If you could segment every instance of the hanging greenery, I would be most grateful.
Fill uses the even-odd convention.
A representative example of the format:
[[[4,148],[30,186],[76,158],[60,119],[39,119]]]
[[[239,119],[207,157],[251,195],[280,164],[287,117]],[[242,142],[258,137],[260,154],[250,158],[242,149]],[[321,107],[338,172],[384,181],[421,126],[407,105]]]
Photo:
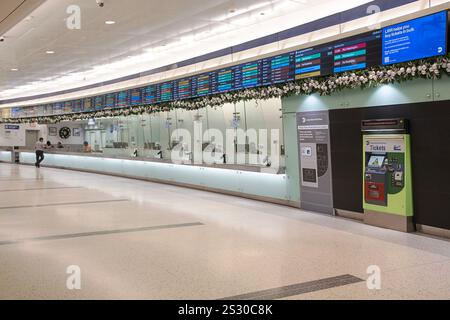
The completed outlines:
[[[299,80],[292,82],[278,85],[248,89],[198,98],[170,102],[153,105],[147,105],[83,113],[47,116],[31,118],[19,118],[1,119],[0,123],[28,123],[35,122],[43,124],[50,124],[65,121],[74,121],[98,118],[114,117],[146,114],[161,112],[165,112],[175,109],[195,110],[207,107],[219,107],[225,104],[253,100],[265,100],[273,98],[283,98],[294,95],[310,95],[316,93],[323,95],[329,95],[344,89],[366,88],[407,81],[420,78],[431,79],[438,79],[444,74],[450,75],[450,53],[448,56],[399,64],[390,66],[382,66],[360,71]]]

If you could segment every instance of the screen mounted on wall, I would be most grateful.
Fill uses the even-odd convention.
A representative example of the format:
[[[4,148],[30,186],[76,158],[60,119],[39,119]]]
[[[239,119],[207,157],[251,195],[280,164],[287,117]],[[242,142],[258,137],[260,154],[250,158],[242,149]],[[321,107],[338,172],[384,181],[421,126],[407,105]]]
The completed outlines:
[[[383,28],[382,49],[382,60],[384,65],[387,65],[415,60],[427,58],[446,54],[447,50],[447,12],[441,12],[431,15],[416,19],[388,27]]]
[[[206,73],[180,79],[100,96],[84,99],[81,107],[77,102],[60,102],[53,104],[52,114],[57,114],[83,111],[87,112],[107,108],[119,108],[187,99],[222,93],[249,88],[279,84],[307,78],[330,75],[334,73],[349,72],[382,65],[387,65],[447,54],[448,18],[448,12],[444,11],[377,30],[309,48],[299,50],[223,68]],[[27,116],[31,113],[16,109],[11,112],[12,117],[18,118]],[[38,110],[32,113],[37,116],[49,113]]]

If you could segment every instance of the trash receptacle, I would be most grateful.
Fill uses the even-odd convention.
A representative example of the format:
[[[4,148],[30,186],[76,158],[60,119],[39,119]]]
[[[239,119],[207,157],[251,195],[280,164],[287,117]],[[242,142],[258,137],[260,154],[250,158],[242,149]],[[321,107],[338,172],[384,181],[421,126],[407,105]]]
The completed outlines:
[[[19,149],[18,147],[14,147],[12,160],[13,160],[14,163],[19,164],[20,162],[20,154]]]

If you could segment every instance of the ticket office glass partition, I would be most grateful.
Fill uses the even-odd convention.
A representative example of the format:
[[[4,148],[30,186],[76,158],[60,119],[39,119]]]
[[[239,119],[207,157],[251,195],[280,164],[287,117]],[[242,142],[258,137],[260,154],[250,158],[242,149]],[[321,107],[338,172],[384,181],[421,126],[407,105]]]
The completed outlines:
[[[234,147],[235,156],[234,163],[239,158],[243,164],[266,166],[268,157],[275,164],[274,156],[282,164],[283,134],[280,99],[272,99],[264,101],[251,100],[243,102],[231,103],[218,107],[208,107],[197,110],[174,109],[167,112],[90,120],[83,123],[85,127],[85,138],[96,152],[102,152],[107,156],[160,158],[171,161],[172,150],[178,150],[185,160],[192,160],[192,155],[195,147],[203,151],[223,156],[227,151],[227,139],[232,139],[231,143]],[[238,133],[244,133],[244,137],[238,137]],[[228,162],[222,157],[220,162]],[[195,146],[197,142],[202,145]]]

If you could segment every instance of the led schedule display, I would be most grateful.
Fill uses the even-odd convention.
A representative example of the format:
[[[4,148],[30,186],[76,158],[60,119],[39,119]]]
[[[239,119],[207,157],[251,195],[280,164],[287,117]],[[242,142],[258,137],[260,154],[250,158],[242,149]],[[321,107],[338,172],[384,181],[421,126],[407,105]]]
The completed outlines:
[[[104,107],[104,96],[96,96],[94,99],[94,109],[97,111],[102,110]]]
[[[167,82],[160,85],[159,99],[156,101],[161,102],[165,102],[172,101],[174,96],[173,88],[174,86],[173,82]]]
[[[230,68],[226,68],[228,69],[223,69],[216,72],[214,74],[212,82],[212,89],[213,93],[221,93],[233,90],[234,88],[234,69]]]
[[[296,80],[313,77],[328,75],[332,73],[333,69],[333,46],[325,45],[320,47],[310,48],[298,51],[295,54],[295,78]]]
[[[135,88],[130,91],[130,102],[132,106],[134,106],[138,105],[142,103],[142,89],[140,88]]]
[[[117,93],[115,98],[116,100],[115,108],[121,108],[126,107],[130,105],[129,98],[129,91],[122,91]]]
[[[205,96],[211,94],[212,90],[211,85],[211,78],[210,74],[204,74],[206,75],[201,75],[196,77],[195,95],[199,97],[201,96]]]
[[[69,101],[67,102],[64,103],[63,113],[72,113],[72,101]]]
[[[277,56],[272,58],[262,59],[262,79],[263,85],[268,85],[282,83],[296,80],[295,79],[295,53],[288,53],[288,54]]]
[[[344,40],[335,44],[333,53],[334,55],[334,73],[338,73],[364,69],[381,64],[381,31],[379,30],[374,32]]]
[[[81,112],[82,110],[82,100],[75,100],[74,102],[73,100],[72,111],[72,112],[77,113],[77,112]]]
[[[153,104],[157,102],[157,86],[155,85],[151,85],[142,89],[143,93],[143,103],[146,104]]]
[[[54,114],[96,111],[106,108],[120,108],[145,104],[154,104],[229,92],[231,91],[283,83],[302,79],[358,70],[381,65],[387,65],[447,54],[447,43],[448,13],[445,11],[363,34],[347,38],[330,43],[236,65],[194,76],[158,84],[154,84],[139,88],[74,101],[54,103],[48,106],[46,114]],[[15,108],[11,111],[13,116],[36,113],[33,108],[33,112]]]
[[[105,99],[104,108],[106,108],[110,109],[115,107],[115,95],[114,93],[110,93],[105,96]]]
[[[187,79],[183,79],[176,81],[176,83],[174,95],[174,99],[177,100],[187,99],[192,97],[192,82],[191,78],[185,78]]]
[[[86,112],[93,111],[95,109],[93,103],[93,99],[91,98],[85,98],[83,101],[83,110]]]
[[[247,63],[239,66],[235,70],[235,84],[234,89],[250,88],[260,86],[262,85],[261,70],[262,60],[257,60],[259,61]]]

